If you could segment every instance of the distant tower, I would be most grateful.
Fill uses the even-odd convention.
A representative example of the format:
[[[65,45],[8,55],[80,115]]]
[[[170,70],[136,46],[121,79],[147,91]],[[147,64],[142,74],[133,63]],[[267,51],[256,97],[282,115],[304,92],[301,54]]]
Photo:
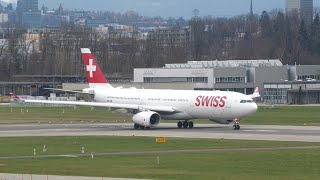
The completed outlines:
[[[64,4],[60,3],[59,7],[59,11],[58,9],[60,15],[62,15],[64,10],[63,9],[63,5]]]
[[[250,48],[252,52],[254,52],[253,49],[253,42],[252,38],[253,30],[254,17],[253,8],[253,0],[250,0],[250,7],[249,22],[249,31],[247,32],[247,36],[249,39],[250,45],[249,49]],[[252,56],[254,56],[253,53]]]
[[[253,0],[251,0],[250,7],[250,15],[252,18],[253,14]]]
[[[194,9],[193,12],[193,18],[198,19],[200,14],[200,10],[198,9]]]
[[[287,0],[287,2],[286,9],[287,13],[291,13],[295,11],[298,12],[302,20],[303,19],[307,24],[311,24],[311,23],[313,19],[313,0]]]

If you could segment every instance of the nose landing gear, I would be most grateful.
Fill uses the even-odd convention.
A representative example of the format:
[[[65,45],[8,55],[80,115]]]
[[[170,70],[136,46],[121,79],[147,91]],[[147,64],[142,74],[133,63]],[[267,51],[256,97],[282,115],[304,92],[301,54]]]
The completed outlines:
[[[234,119],[234,123],[233,128],[235,130],[240,130],[240,120],[238,119]]]

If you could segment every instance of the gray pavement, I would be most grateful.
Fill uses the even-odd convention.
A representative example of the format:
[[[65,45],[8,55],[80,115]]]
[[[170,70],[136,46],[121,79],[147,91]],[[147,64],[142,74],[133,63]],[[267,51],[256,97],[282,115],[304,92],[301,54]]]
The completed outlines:
[[[259,140],[290,141],[315,142],[320,142],[320,127],[314,126],[287,126],[265,125],[242,125],[240,131],[233,131],[231,125],[203,124],[195,124],[194,129],[177,129],[175,123],[162,123],[159,127],[149,130],[133,130],[133,124],[129,123],[112,123],[108,124],[35,124],[13,125],[0,125],[0,137],[11,137],[34,136],[95,136],[99,135],[122,136],[138,136],[161,137],[201,138],[209,138],[218,139],[222,138],[227,139]]]

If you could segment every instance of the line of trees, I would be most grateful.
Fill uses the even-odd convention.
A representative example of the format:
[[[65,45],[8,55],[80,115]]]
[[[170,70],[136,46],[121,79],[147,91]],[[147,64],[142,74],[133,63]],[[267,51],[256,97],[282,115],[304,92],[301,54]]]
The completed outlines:
[[[194,18],[189,21],[190,41],[177,45],[173,42],[165,45],[149,40],[142,40],[138,38],[138,33],[134,32],[132,37],[121,37],[116,34],[111,33],[108,37],[102,36],[94,30],[70,24],[63,24],[58,32],[47,32],[45,31],[40,33],[40,51],[30,47],[34,46],[33,42],[26,43],[25,30],[17,28],[13,29],[9,28],[5,34],[6,40],[5,45],[0,47],[0,63],[5,65],[0,67],[0,74],[1,80],[9,80],[14,75],[20,74],[35,75],[83,75],[83,66],[81,58],[80,48],[89,46],[96,57],[104,72],[110,74],[132,76],[133,72],[133,68],[154,67],[161,67],[168,63],[183,63],[189,60],[205,60],[246,59],[279,59],[285,64],[320,64],[320,25],[319,14],[317,13],[312,23],[307,23],[300,20],[298,13],[293,13],[289,15],[275,10],[270,12],[263,11],[260,15],[245,15],[228,18],[214,18],[210,17]],[[178,22],[173,28],[179,28]]]
[[[192,19],[191,24],[194,40],[192,45],[193,49],[193,58],[197,60],[230,59],[280,59],[285,64],[320,64],[320,27],[319,14],[317,13],[312,23],[306,23],[300,19],[298,13],[292,13],[289,15],[279,11],[268,12],[264,11],[260,16],[256,15],[239,16],[232,18],[214,18]]]

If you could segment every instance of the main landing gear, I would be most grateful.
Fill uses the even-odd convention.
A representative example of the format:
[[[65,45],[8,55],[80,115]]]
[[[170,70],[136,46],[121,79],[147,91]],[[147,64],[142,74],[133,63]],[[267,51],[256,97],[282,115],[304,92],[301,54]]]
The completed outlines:
[[[181,127],[186,128],[190,128],[190,129],[194,127],[194,123],[191,121],[182,121],[184,122],[179,121],[177,124],[178,128],[183,128]]]
[[[240,130],[240,120],[238,119],[234,119],[234,123],[233,128],[235,130]]]

